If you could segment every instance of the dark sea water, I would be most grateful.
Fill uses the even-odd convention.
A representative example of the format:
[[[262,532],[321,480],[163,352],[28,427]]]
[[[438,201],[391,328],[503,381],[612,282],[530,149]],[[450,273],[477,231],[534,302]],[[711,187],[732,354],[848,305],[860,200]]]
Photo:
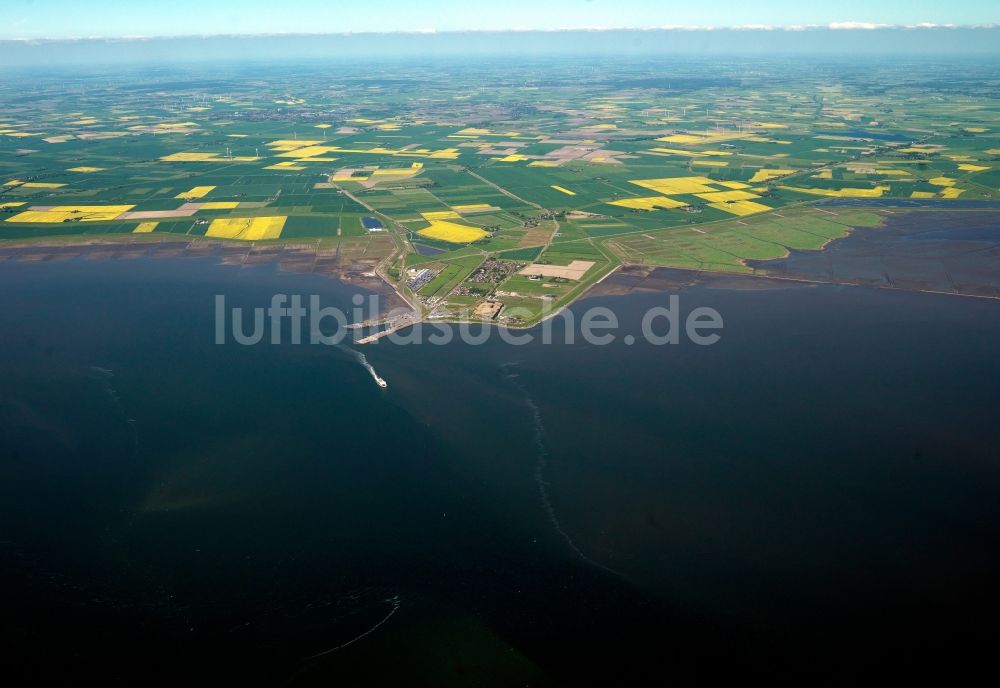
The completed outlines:
[[[1000,571],[1000,300],[839,286],[684,288],[681,310],[711,305],[725,318],[721,341],[713,346],[545,344],[511,346],[494,336],[482,346],[379,343],[359,348],[390,387],[381,390],[350,352],[323,346],[214,344],[214,294],[226,294],[230,305],[267,306],[273,293],[320,294],[324,304],[350,308],[354,288],[323,278],[185,259],[0,263],[0,600],[6,675],[23,681],[98,676],[105,684],[386,685],[638,685],[766,678],[777,684],[865,683],[878,679],[957,677],[991,663]],[[642,313],[668,299],[664,292],[580,301],[574,313],[602,304],[618,314],[621,334],[638,334]]]

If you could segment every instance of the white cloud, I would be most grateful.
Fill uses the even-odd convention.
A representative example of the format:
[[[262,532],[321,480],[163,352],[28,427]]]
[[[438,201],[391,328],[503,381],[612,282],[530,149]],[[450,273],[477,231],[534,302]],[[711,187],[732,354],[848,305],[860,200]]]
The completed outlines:
[[[842,30],[884,30],[889,31],[912,30],[945,31],[959,29],[996,31],[1000,28],[999,24],[961,25],[924,22],[908,25],[847,21],[821,25],[811,24],[791,25],[750,24],[725,26],[697,25],[619,26],[570,26],[540,30],[528,27],[488,28],[457,30],[438,30],[433,27],[406,31],[370,32],[300,32],[262,33],[212,33],[160,36],[86,36],[58,37],[0,36],[0,43],[9,42],[35,43],[69,41],[135,41],[225,37],[230,38],[250,38],[268,36],[284,37],[307,36],[368,35],[397,35],[412,34],[435,35],[492,33],[528,33],[607,32],[611,31],[632,32],[668,31],[685,32],[739,31],[748,32],[800,32]]]
[[[892,27],[888,24],[853,21],[846,21],[844,22],[834,22],[829,24],[828,28],[832,30],[873,30]]]
[[[671,25],[663,25],[656,27],[658,29],[672,31],[711,31],[715,29],[715,26],[689,25]]]

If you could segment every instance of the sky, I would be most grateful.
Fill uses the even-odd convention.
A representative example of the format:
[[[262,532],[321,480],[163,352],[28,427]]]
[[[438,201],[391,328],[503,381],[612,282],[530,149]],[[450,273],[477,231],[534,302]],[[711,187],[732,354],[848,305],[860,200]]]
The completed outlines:
[[[728,27],[777,28],[815,26],[838,28],[874,28],[878,25],[913,26],[924,24],[971,26],[1000,24],[1000,3],[995,0],[843,0],[830,1],[774,0],[756,2],[745,0],[477,0],[168,0],[4,0],[0,39],[167,37],[230,34],[489,31],[508,30],[555,30],[581,28]]]

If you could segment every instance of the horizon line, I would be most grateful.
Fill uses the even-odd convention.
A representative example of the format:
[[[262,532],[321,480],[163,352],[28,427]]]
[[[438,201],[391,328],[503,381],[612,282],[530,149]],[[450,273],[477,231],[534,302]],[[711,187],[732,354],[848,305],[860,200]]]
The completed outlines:
[[[0,42],[15,43],[35,43],[98,41],[142,41],[188,39],[353,36],[378,35],[437,36],[490,33],[574,33],[637,32],[721,32],[725,31],[742,32],[785,32],[796,33],[814,31],[845,32],[854,31],[867,31],[992,30],[1000,29],[1000,24],[994,23],[980,24],[944,24],[925,22],[914,24],[886,24],[850,21],[825,24],[783,25],[753,24],[721,26],[699,25],[624,26],[618,27],[590,26],[547,28],[457,29],[439,30],[432,28],[408,30],[378,31],[263,32],[255,33],[219,33],[105,36],[0,37]]]

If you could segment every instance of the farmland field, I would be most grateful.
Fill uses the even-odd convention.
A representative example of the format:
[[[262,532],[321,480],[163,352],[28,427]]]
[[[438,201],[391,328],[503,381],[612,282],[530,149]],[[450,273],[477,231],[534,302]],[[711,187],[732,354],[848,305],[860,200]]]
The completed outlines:
[[[332,72],[276,66],[254,79],[237,69],[123,76],[113,81],[38,79],[29,98],[16,78],[0,85],[6,108],[0,119],[0,242],[68,243],[132,237],[136,242],[181,237],[192,242],[325,244],[383,232],[396,248],[367,264],[429,317],[458,317],[474,298],[451,291],[485,258],[529,259],[564,265],[575,259],[595,262],[583,278],[544,289],[517,277],[492,289],[533,313],[566,305],[622,262],[706,271],[753,272],[752,261],[782,258],[793,250],[820,250],[858,225],[878,225],[887,209],[825,209],[824,202],[845,199],[937,207],[992,199],[1000,182],[1000,111],[987,66],[970,63],[958,77],[944,66],[924,65],[920,78],[899,65],[889,87],[874,89],[870,75],[849,65],[817,70],[757,63],[752,72],[687,58],[682,63],[687,74],[706,76],[703,88],[634,87],[662,67],[658,62],[613,60],[592,80],[568,85],[566,67],[555,61],[547,78],[518,65],[491,89],[475,89],[476,76],[426,66],[399,66],[399,79],[419,79],[425,98],[340,67]],[[433,259],[448,267],[415,294],[405,289],[405,268]],[[944,74],[950,79],[947,104],[929,78]],[[724,80],[707,79],[721,68]]]

